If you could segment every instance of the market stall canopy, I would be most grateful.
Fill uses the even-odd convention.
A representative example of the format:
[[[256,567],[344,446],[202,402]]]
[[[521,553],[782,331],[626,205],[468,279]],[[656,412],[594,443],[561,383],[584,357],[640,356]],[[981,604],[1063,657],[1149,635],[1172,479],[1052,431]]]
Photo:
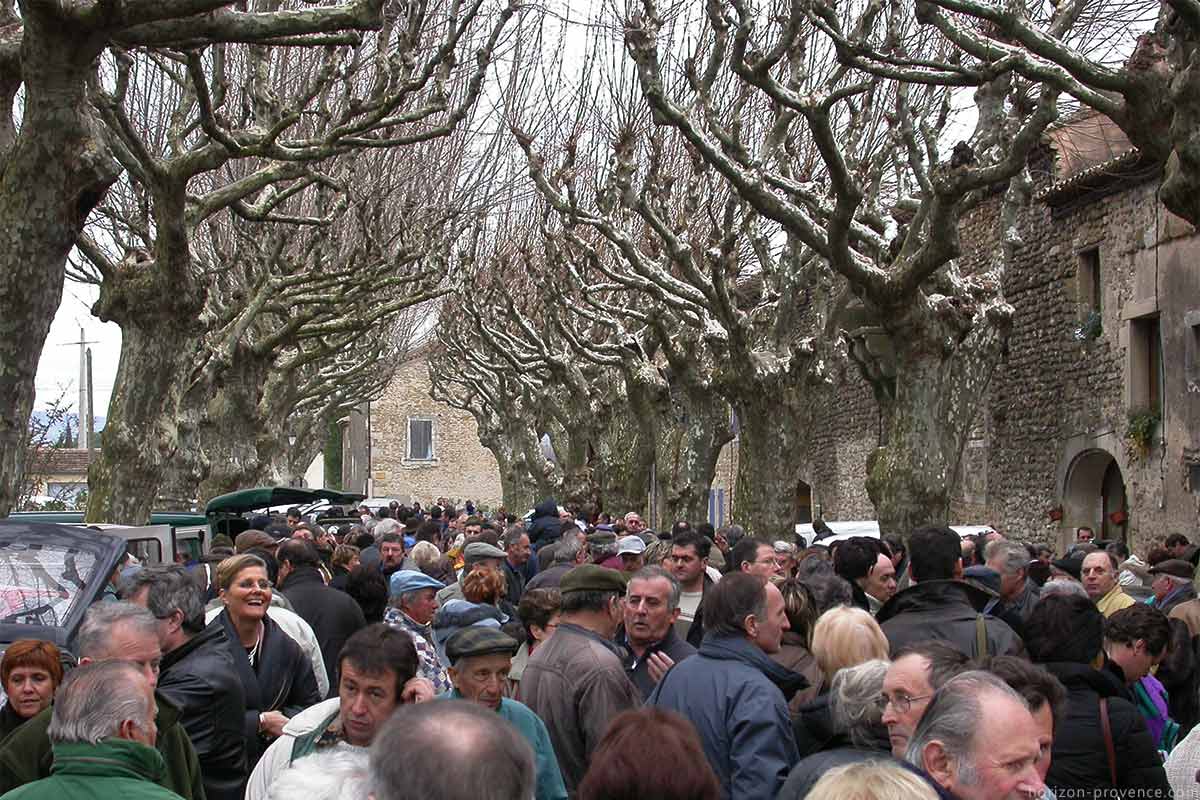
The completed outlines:
[[[286,487],[258,487],[237,491],[216,497],[207,504],[205,511],[206,515],[221,514],[237,514],[280,506],[303,506],[325,501],[335,505],[353,505],[366,498],[363,494],[344,493],[322,489],[302,489]]]

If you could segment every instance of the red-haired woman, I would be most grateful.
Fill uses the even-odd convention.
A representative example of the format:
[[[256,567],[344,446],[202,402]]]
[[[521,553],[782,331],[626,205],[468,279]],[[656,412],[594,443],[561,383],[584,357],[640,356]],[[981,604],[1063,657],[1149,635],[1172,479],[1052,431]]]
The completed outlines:
[[[63,678],[63,668],[59,649],[52,644],[38,640],[18,640],[8,647],[0,663],[0,682],[8,699],[0,712],[0,741],[6,738],[22,724],[49,707],[55,692]]]
[[[646,797],[658,800],[719,800],[721,793],[719,781],[710,766],[699,738],[690,722],[674,712],[652,707],[622,712],[613,719],[591,758],[589,768],[579,788],[578,800],[641,800]],[[648,743],[652,743],[653,756],[646,758]]]

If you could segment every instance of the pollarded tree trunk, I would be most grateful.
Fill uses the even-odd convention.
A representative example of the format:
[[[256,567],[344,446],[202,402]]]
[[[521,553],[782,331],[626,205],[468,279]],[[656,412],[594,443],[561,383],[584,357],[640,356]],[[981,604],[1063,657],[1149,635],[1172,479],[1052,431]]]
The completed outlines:
[[[96,131],[96,124],[86,98],[86,82],[101,45],[93,34],[70,29],[48,9],[23,5],[20,23],[0,9],[0,306],[4,311],[0,318],[0,516],[7,516],[16,498],[23,470],[27,432],[35,396],[34,381],[39,359],[62,293],[66,259],[87,217],[115,180],[120,170]],[[12,125],[15,95],[24,82],[24,98],[19,135]]]
[[[671,428],[665,429],[657,442],[656,455],[656,484],[661,520],[686,520],[694,525],[708,519],[709,496],[721,450],[733,437],[729,421],[729,409],[723,399],[711,392],[703,391],[694,395],[686,387],[679,393],[684,411]]]
[[[790,410],[781,399],[781,393],[763,391],[738,398],[735,407],[738,415],[739,429],[738,463],[732,520],[746,528],[748,534],[765,539],[792,539],[795,521],[794,495],[799,475],[798,466],[807,459],[811,421],[809,414]]]
[[[640,422],[643,440],[653,447],[654,495],[651,499],[660,528],[682,519],[696,524],[707,519],[709,494],[721,448],[732,439],[728,403],[707,386],[697,384],[687,376],[660,371],[660,366],[650,361],[641,361],[625,370],[632,415]]]
[[[894,533],[906,536],[921,525],[947,524],[962,453],[1010,327],[1011,308],[998,302],[989,313],[978,313],[964,338],[960,323],[940,319],[927,305],[910,309],[891,336],[895,346],[895,395],[887,420],[887,441],[868,460],[867,491],[876,509],[881,533]]]
[[[600,506],[595,511],[607,511],[616,516],[622,516],[633,509],[644,514],[648,493],[650,473],[654,458],[654,450],[646,440],[641,428],[634,419],[629,406],[623,402],[619,404],[625,411],[610,414],[607,429],[600,434],[596,449],[596,474],[599,485]]]
[[[181,185],[155,191],[154,213],[158,228],[154,255],[131,253],[103,280],[94,313],[104,321],[115,321],[122,327],[122,348],[100,454],[89,470],[88,522],[147,524],[169,462],[174,457],[178,444],[176,414],[185,383],[183,377],[197,348],[199,320],[206,294],[193,275],[184,215],[185,194]]]

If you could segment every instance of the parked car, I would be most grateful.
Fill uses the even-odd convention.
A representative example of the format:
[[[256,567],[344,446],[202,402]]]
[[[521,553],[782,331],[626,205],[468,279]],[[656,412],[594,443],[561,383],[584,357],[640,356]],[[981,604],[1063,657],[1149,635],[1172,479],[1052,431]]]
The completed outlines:
[[[130,526],[105,523],[99,524],[85,523],[83,512],[22,512],[9,515],[11,521],[53,523],[101,530],[124,539],[129,553],[145,563],[152,564],[172,563],[177,553],[184,553],[189,561],[194,561],[211,549],[211,535],[208,519],[203,515],[185,512],[156,512],[151,515],[151,524],[147,526]]]
[[[100,596],[110,576],[126,553],[126,540],[118,536],[77,526],[9,519],[0,521],[0,652],[16,640],[33,638],[51,642],[68,653],[85,611]]]
[[[291,507],[299,507],[303,516],[310,509],[325,507],[325,504],[341,506],[345,508],[354,507],[365,497],[361,494],[346,493],[322,489],[302,489],[287,487],[255,487],[225,494],[212,499],[206,505],[205,514],[214,533],[225,533],[232,538],[249,527],[249,521],[245,515],[255,512],[285,510]]]

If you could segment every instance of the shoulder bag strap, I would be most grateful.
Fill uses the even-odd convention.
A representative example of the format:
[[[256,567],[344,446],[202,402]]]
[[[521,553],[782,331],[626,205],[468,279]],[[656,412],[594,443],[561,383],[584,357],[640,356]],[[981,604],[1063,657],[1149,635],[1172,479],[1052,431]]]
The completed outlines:
[[[981,659],[986,658],[989,654],[985,618],[982,613],[978,613],[976,619],[976,656]]]
[[[1111,729],[1107,699],[1102,697],[1099,700],[1100,718],[1111,782],[1114,787],[1118,787],[1115,749]]]

